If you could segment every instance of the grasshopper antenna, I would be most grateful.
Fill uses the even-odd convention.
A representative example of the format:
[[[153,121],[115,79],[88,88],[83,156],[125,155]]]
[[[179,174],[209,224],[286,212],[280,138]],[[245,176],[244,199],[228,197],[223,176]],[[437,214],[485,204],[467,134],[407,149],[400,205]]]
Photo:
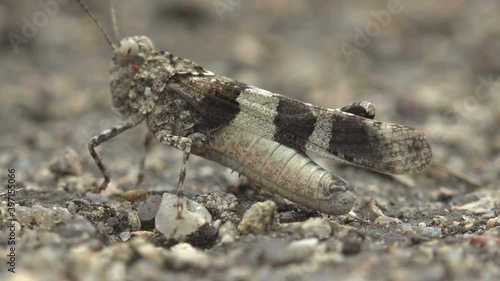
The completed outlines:
[[[110,0],[110,8],[111,18],[115,35],[115,39],[118,41],[120,41],[119,31],[117,23],[115,9],[114,0]]]
[[[82,1],[83,0],[76,0],[84,10],[95,23],[99,28],[105,37],[108,43],[112,48],[114,50],[116,49],[116,45],[113,42],[110,37],[106,32],[102,26],[93,15],[87,7]]]

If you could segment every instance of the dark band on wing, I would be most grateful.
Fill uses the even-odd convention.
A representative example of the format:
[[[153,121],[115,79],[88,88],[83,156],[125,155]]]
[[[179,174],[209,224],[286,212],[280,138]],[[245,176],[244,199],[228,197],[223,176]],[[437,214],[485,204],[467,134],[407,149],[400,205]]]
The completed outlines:
[[[292,100],[284,99],[280,99],[277,108],[277,114],[273,123],[276,125],[276,130],[274,136],[274,140],[289,147],[291,147],[300,151],[305,152],[306,143],[308,142],[309,136],[313,133],[317,119],[313,113],[310,106]]]
[[[248,86],[248,85],[234,81],[234,83],[226,83],[222,84],[214,83],[206,88],[205,90],[204,96],[200,105],[212,112],[206,112],[209,116],[211,121],[215,122],[214,126],[216,127],[229,124],[234,120],[241,110],[239,103],[237,99],[240,95]]]
[[[350,162],[354,162],[358,159],[368,159],[375,162],[381,160],[383,156],[374,149],[370,140],[369,129],[363,123],[361,118],[353,118],[352,116],[332,115],[332,121],[335,125],[332,129],[330,142],[329,143],[329,149],[332,154],[337,155],[342,154],[344,159]]]

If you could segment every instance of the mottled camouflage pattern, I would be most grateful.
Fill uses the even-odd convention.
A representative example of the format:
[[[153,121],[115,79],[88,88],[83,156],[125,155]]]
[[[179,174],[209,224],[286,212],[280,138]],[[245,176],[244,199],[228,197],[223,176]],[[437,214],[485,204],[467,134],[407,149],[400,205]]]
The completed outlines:
[[[431,149],[423,134],[410,127],[371,120],[375,117],[375,107],[369,102],[356,102],[339,109],[322,108],[267,91],[224,77],[215,75],[189,60],[178,58],[167,52],[155,51],[153,44],[146,36],[125,38],[116,50],[111,67],[111,90],[114,110],[128,120],[125,124],[104,132],[90,141],[89,148],[105,178],[101,190],[109,181],[109,177],[94,149],[100,143],[145,120],[151,133],[162,143],[176,147],[185,153],[179,181],[179,198],[182,198],[182,187],[186,171],[186,166],[190,152],[226,166],[246,176],[255,183],[294,202],[328,214],[344,214],[350,211],[355,199],[344,181],[315,164],[305,153],[311,153],[345,162],[384,173],[403,174],[420,172],[429,165],[431,158]]]

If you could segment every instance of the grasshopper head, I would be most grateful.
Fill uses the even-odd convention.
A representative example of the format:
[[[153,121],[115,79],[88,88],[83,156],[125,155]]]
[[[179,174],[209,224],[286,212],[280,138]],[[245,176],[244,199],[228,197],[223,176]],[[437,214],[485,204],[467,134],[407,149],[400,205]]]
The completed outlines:
[[[137,110],[133,106],[132,108],[129,93],[133,85],[133,79],[136,74],[138,74],[151,53],[155,50],[153,43],[148,37],[142,36],[135,36],[123,39],[118,47],[114,51],[114,56],[112,61],[110,73],[111,77],[111,85],[112,105],[114,110],[123,117],[127,117],[135,114]]]

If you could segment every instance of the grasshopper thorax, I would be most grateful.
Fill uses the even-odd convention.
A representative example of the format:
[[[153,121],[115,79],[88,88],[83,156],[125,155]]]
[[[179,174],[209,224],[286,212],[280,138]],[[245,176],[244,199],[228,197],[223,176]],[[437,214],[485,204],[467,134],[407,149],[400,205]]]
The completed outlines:
[[[110,75],[111,79],[110,83],[111,88],[112,102],[113,110],[124,117],[128,117],[137,113],[137,109],[131,105],[129,94],[133,85],[134,76],[138,74],[150,55],[155,49],[152,42],[148,37],[142,36],[134,36],[122,39],[118,47],[114,49],[114,56],[111,64]]]

